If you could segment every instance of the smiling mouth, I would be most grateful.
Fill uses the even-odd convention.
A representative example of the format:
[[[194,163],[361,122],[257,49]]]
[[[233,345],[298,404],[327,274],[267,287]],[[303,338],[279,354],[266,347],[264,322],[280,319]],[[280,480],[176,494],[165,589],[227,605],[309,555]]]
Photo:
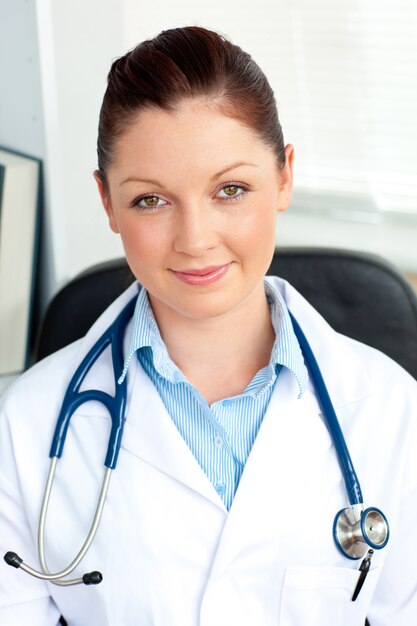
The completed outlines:
[[[194,285],[206,285],[221,279],[226,273],[232,263],[228,263],[223,265],[213,266],[200,269],[189,269],[180,271],[172,270],[176,277],[186,283]]]

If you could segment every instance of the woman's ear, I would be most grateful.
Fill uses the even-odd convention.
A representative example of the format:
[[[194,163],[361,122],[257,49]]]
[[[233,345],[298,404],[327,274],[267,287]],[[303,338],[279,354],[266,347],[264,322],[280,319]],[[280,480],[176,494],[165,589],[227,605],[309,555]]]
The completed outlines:
[[[119,230],[112,207],[109,190],[106,188],[99,171],[97,169],[93,174],[96,181],[101,200],[108,217],[111,230],[116,233],[119,233]]]
[[[293,170],[294,148],[290,143],[285,148],[285,156],[286,158],[284,167],[279,170],[279,189],[278,206],[277,211],[282,212],[288,209],[291,203],[292,198],[293,180]]]

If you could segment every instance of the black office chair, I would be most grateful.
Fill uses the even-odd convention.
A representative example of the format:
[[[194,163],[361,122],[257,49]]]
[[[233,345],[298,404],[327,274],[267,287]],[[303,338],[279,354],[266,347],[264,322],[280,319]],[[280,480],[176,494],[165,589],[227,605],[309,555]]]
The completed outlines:
[[[268,273],[287,279],[323,316],[337,331],[377,348],[397,361],[417,379],[417,297],[411,287],[395,269],[380,258],[364,253],[329,249],[309,248],[284,248],[276,252]],[[76,277],[54,297],[46,313],[38,334],[34,360],[38,360],[83,336],[107,306],[133,282],[134,278],[124,259],[117,259],[93,267]],[[66,626],[66,621],[62,617],[59,624]]]
[[[312,248],[284,248],[276,252],[268,273],[286,278],[310,302],[337,331],[377,348],[395,360],[417,379],[417,296],[402,276],[390,265],[381,259],[370,254],[339,250]],[[93,267],[79,275],[57,294],[50,304],[40,328],[35,351],[35,360],[39,360],[58,349],[83,336],[106,307],[131,284],[134,278],[124,259],[117,259]]]

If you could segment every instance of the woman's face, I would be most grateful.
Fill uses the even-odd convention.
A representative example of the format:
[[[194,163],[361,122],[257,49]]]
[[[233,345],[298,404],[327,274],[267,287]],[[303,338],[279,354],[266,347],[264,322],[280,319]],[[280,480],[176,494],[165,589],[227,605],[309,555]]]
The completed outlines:
[[[287,209],[291,195],[293,146],[286,147],[287,163],[283,170],[277,167],[273,152],[249,129],[236,120],[225,116],[214,107],[193,101],[184,101],[173,113],[157,108],[143,110],[116,145],[116,158],[108,173],[108,195],[104,193],[101,183],[97,181],[112,230],[121,235],[128,263],[139,281],[148,291],[156,317],[203,319],[225,315],[240,308],[250,307],[256,298],[263,297],[263,277],[270,264],[275,244],[275,217],[277,212]]]

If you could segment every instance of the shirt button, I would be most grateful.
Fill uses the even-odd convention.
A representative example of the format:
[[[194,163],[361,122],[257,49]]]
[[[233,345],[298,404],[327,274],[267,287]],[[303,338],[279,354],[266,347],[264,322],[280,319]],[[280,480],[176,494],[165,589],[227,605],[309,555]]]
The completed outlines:
[[[222,437],[218,434],[217,433],[214,437],[214,442],[216,447],[222,447],[223,443],[223,441]]]
[[[219,495],[223,495],[225,492],[225,485],[222,483],[218,483],[215,485],[215,489],[216,491]]]

